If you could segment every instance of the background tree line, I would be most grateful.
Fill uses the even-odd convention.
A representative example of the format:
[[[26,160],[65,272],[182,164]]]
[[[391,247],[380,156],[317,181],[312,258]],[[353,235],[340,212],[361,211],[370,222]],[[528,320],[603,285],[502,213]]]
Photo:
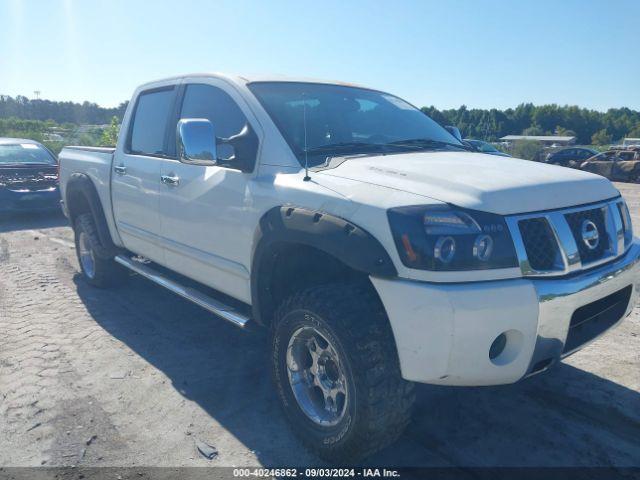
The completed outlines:
[[[109,124],[114,115],[121,120],[127,107],[128,102],[124,102],[114,108],[105,108],[90,102],[77,103],[71,102],[63,102],[40,99],[32,99],[22,96],[12,97],[0,94],[0,118],[14,118],[26,120],[36,120],[45,121],[52,120],[59,124],[68,123],[80,125],[100,125]]]
[[[455,125],[460,129],[465,137],[495,142],[505,135],[576,135],[578,144],[606,145],[626,137],[640,137],[640,111],[625,108],[613,108],[603,112],[572,106],[560,106],[555,104],[536,106],[530,103],[524,103],[506,110],[490,109],[469,109],[463,105],[457,109],[439,110],[432,106],[421,110],[442,125]]]
[[[613,108],[603,112],[572,106],[561,106],[554,104],[536,106],[529,102],[505,110],[493,109],[470,109],[463,105],[456,109],[439,110],[433,106],[423,107],[422,111],[442,125],[456,125],[466,138],[473,138],[494,142],[508,134],[549,135],[576,135],[578,144],[606,146],[625,137],[640,137],[640,111],[624,108]],[[105,108],[90,102],[76,103],[0,95],[0,136],[30,138],[43,142],[57,153],[65,144],[104,145],[115,145],[118,129],[128,103],[124,102],[114,108]],[[542,145],[522,145],[525,151],[511,152],[525,158],[538,158]]]
[[[0,137],[28,138],[41,142],[57,154],[64,145],[75,144],[93,146],[112,146],[116,143],[119,126],[127,106],[128,102],[124,102],[114,108],[105,108],[90,102],[77,103],[71,102],[61,102],[37,99],[29,99],[23,96],[13,97],[0,95]]]
[[[68,122],[59,124],[51,120],[44,121],[38,120],[25,120],[13,117],[9,118],[0,118],[0,137],[23,138],[35,140],[45,145],[56,154],[66,145],[105,146],[115,146],[121,121],[118,117],[113,116],[109,125],[79,125]]]

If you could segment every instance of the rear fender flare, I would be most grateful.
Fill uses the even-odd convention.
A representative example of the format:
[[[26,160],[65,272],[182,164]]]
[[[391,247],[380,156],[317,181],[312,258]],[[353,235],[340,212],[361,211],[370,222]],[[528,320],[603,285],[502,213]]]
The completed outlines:
[[[95,222],[97,234],[102,245],[109,253],[114,255],[118,252],[118,248],[113,242],[107,223],[103,208],[98,193],[92,180],[85,174],[75,173],[70,176],[66,186],[65,197],[65,204],[69,213],[69,217],[72,227],[75,227],[75,220],[78,214],[83,213],[80,205],[77,205],[78,196],[83,197],[87,204]]]

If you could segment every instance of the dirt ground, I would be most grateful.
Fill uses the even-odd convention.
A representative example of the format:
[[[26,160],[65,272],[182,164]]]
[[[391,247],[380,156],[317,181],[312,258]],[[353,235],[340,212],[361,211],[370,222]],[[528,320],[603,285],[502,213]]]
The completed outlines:
[[[63,217],[50,215],[0,220],[0,466],[253,466],[321,465],[320,461],[304,450],[286,426],[270,382],[264,338],[258,333],[245,333],[180,298],[138,277],[123,287],[108,291],[89,288],[79,277],[70,228]],[[419,386],[415,420],[399,442],[365,462],[393,466],[640,466],[640,318],[638,309],[616,329],[548,372],[508,387],[454,388]],[[640,227],[640,185],[618,185],[632,208],[636,229]],[[198,439],[215,446],[220,455],[207,461],[194,447]]]

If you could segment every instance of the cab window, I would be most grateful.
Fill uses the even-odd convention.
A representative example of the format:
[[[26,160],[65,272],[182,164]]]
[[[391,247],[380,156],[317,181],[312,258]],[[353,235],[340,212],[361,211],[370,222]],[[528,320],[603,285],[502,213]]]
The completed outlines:
[[[156,89],[141,93],[138,97],[130,130],[128,144],[130,153],[143,155],[164,156],[168,155],[166,137],[166,131],[174,100],[174,86],[166,88]]]
[[[214,126],[216,137],[224,139],[239,134],[248,122],[246,117],[231,96],[221,89],[210,85],[202,84],[188,84],[185,91],[180,114],[180,118],[204,118],[209,120]],[[225,160],[231,159],[236,153],[231,145],[218,142],[218,158]]]

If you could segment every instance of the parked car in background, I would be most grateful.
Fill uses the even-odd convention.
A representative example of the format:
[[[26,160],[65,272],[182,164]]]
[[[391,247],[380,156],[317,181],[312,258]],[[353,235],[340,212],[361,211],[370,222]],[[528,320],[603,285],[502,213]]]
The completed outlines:
[[[640,183],[640,148],[631,148],[629,149],[613,149],[597,154],[581,164],[580,169],[601,175],[611,180]]]
[[[582,162],[598,154],[598,151],[590,148],[582,147],[568,147],[566,148],[562,148],[548,154],[546,158],[546,162],[551,164],[573,168],[579,168]]]
[[[497,149],[495,146],[488,142],[483,141],[474,139],[463,139],[464,143],[471,145],[473,147],[478,151],[482,153],[507,157],[511,157],[512,156]]]
[[[60,208],[60,202],[57,161],[53,153],[41,144],[33,140],[12,138],[0,138],[0,213],[7,213],[44,210],[54,210]]]

